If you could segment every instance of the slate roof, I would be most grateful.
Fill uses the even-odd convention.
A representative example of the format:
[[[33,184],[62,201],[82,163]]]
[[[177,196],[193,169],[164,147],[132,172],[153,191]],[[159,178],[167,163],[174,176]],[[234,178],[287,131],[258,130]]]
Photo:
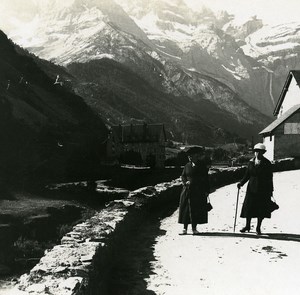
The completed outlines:
[[[285,83],[278,100],[274,110],[274,116],[278,115],[281,106],[287,92],[292,79],[294,77],[298,86],[300,87],[300,70],[291,70],[288,75]]]
[[[166,140],[166,135],[165,131],[164,126],[163,124],[148,124],[144,123],[146,124],[140,124],[120,125],[116,125],[111,127],[113,132],[115,136],[117,136],[118,140],[123,143],[130,142],[137,142],[135,143],[142,142],[158,142],[160,138],[162,132],[163,132],[164,140]]]
[[[285,121],[296,112],[300,109],[300,104],[298,104],[292,107],[288,110],[281,116],[260,132],[259,134],[266,134],[270,133]]]

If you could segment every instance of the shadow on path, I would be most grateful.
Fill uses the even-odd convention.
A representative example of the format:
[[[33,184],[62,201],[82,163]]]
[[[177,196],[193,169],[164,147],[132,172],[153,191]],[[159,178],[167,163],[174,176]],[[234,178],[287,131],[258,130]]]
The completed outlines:
[[[164,211],[156,214],[145,213],[143,220],[128,232],[126,239],[119,247],[118,253],[115,258],[115,263],[111,273],[107,294],[116,295],[156,295],[153,291],[147,289],[147,283],[145,279],[149,278],[153,272],[151,262],[156,260],[153,253],[156,242],[156,238],[159,236],[165,235],[166,231],[160,229],[160,220],[170,215],[174,212],[174,209]]]
[[[281,233],[263,233],[262,235],[258,235],[254,232],[246,233],[240,233],[220,232],[203,232],[193,236],[208,237],[231,237],[235,238],[237,237],[253,239],[270,239],[274,240],[291,241],[300,242],[300,236],[299,234]]]

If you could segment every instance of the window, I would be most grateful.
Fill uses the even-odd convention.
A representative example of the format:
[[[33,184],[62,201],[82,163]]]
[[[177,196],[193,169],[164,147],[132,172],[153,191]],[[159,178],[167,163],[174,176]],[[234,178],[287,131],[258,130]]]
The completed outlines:
[[[284,134],[300,134],[300,123],[285,123],[284,126]]]

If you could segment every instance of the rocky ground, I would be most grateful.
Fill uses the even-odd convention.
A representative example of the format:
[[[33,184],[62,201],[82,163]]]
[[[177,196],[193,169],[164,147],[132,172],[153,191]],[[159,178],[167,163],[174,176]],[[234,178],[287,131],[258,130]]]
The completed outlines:
[[[151,264],[152,273],[147,280],[147,289],[152,291],[156,294],[181,295],[205,294],[209,295],[218,294],[238,295],[249,294],[264,295],[269,293],[276,294],[295,294],[299,292],[300,284],[298,277],[300,269],[300,258],[298,254],[300,247],[300,226],[299,213],[300,205],[299,194],[300,186],[299,182],[300,170],[274,173],[274,196],[281,209],[274,212],[271,219],[265,219],[262,227],[263,235],[259,238],[255,233],[256,219],[252,223],[252,231],[248,234],[241,234],[238,230],[244,226],[244,219],[238,218],[237,222],[236,233],[233,233],[234,216],[237,193],[236,183],[219,189],[211,195],[211,201],[214,207],[209,214],[209,223],[198,227],[202,233],[198,236],[189,235],[185,236],[178,235],[182,228],[177,222],[178,210],[171,216],[163,220],[160,228],[167,233],[156,239],[154,250],[154,259]],[[241,189],[239,203],[239,212],[245,195],[246,185]]]

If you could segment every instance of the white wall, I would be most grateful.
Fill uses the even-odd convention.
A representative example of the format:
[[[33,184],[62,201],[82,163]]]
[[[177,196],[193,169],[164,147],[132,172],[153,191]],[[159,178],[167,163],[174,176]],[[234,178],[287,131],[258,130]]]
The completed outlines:
[[[265,144],[267,152],[266,150],[266,153],[264,155],[265,157],[271,161],[274,160],[274,147],[275,137],[273,134],[271,137],[269,136],[263,138],[263,143]]]
[[[297,104],[300,104],[300,89],[296,82],[295,78],[293,77],[291,81],[290,85],[286,94],[280,110],[277,117],[278,118],[285,112],[293,106]]]

